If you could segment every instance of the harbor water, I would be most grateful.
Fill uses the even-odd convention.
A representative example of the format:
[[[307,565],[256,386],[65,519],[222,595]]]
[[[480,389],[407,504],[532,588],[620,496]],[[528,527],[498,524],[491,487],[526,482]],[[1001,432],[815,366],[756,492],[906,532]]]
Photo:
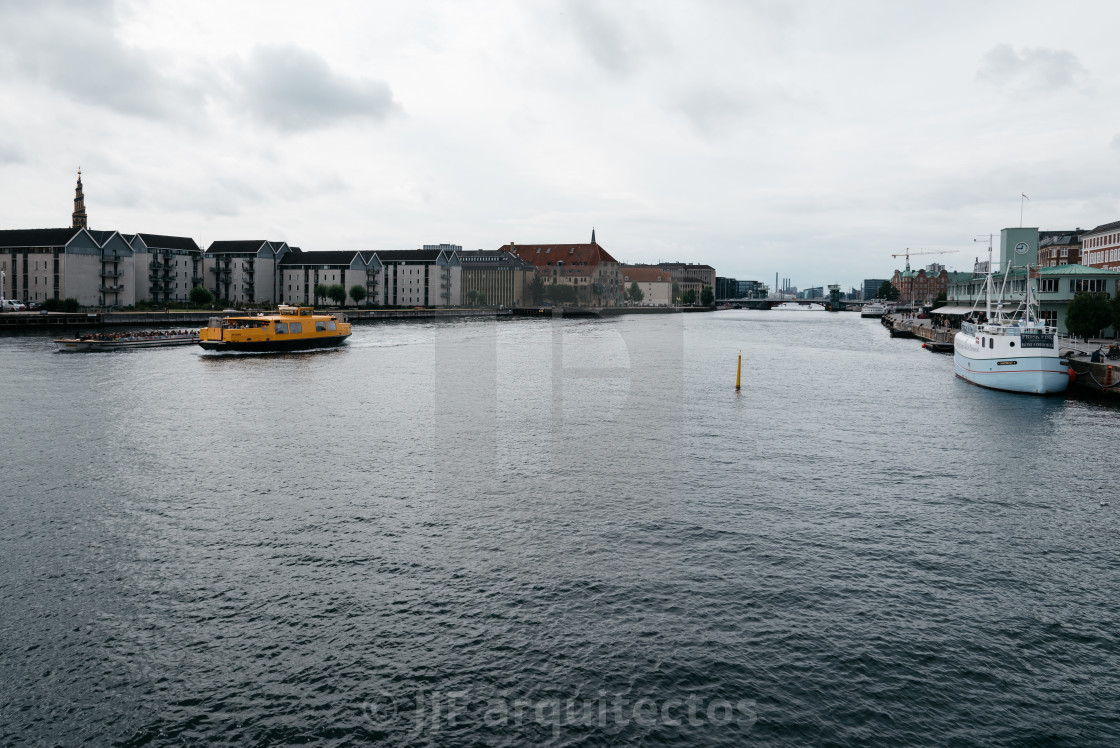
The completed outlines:
[[[5,745],[430,745],[1116,745],[1120,740],[1120,502],[1114,496],[1117,407],[1104,402],[990,392],[953,377],[953,359],[889,337],[876,319],[805,311],[730,311],[707,314],[362,324],[341,349],[306,354],[214,355],[194,347],[58,355],[48,334],[0,336],[0,735]],[[742,390],[734,388],[739,349],[743,352]]]

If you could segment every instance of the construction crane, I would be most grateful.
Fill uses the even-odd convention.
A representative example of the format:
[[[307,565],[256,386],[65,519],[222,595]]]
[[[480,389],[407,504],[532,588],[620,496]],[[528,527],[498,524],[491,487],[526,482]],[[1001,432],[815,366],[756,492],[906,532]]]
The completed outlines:
[[[917,256],[918,255],[929,255],[955,253],[960,251],[958,250],[928,251],[918,251],[912,252],[907,248],[904,253],[897,253],[890,255],[893,257],[905,256],[906,260],[907,269],[909,269],[909,259],[911,255]]]
[[[906,271],[910,272],[910,256],[927,255],[935,255],[955,253],[960,250],[921,251],[917,251],[911,252],[908,247],[905,252],[892,254],[892,257],[896,258],[904,255],[906,259]],[[909,276],[909,303],[913,304],[915,300],[914,295],[914,276]]]

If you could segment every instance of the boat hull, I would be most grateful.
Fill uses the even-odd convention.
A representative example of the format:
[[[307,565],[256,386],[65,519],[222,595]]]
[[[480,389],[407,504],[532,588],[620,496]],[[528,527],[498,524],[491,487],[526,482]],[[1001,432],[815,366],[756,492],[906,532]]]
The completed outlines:
[[[1031,357],[999,360],[969,358],[956,351],[953,356],[956,375],[969,382],[986,388],[1018,393],[1037,394],[1057,394],[1065,391],[1069,384],[1068,365],[1057,357]]]
[[[144,348],[164,347],[197,344],[198,336],[175,336],[173,337],[107,341],[97,340],[67,339],[56,339],[55,343],[59,352],[100,352]]]
[[[204,350],[211,351],[248,352],[291,352],[326,348],[338,346],[348,338],[349,334],[326,337],[327,336],[277,340],[236,342],[200,340],[199,344]]]

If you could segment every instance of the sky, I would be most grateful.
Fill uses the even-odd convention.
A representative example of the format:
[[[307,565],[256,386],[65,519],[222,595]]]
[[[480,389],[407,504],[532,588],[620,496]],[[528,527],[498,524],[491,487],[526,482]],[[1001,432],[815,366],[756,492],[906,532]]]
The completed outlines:
[[[1021,223],[1046,229],[1088,228],[1120,219],[1120,46],[1115,40],[1120,5],[1113,2],[826,2],[791,0],[483,0],[357,2],[72,0],[68,2],[0,1],[0,229],[69,226],[77,168],[82,169],[90,228],[191,236],[203,246],[220,239],[278,239],[307,250],[407,249],[440,242],[493,250],[507,243],[587,242],[594,226],[599,243],[622,262],[686,261],[712,264],[720,275],[773,282],[775,272],[800,287],[887,277],[905,262],[893,252],[947,252],[913,257],[914,266],[935,261],[964,271],[987,247],[973,239]]]

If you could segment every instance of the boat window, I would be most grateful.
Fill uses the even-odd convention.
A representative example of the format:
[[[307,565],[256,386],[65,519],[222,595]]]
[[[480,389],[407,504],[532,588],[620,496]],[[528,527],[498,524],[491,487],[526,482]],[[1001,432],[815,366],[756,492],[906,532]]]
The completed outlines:
[[[288,323],[284,322],[276,322],[276,334],[288,334]]]
[[[297,334],[302,333],[302,322],[293,322],[289,324],[289,329],[292,334]]]
[[[1009,347],[1013,347],[1015,346],[1015,342],[1014,341],[1010,341],[1009,345],[1011,346]]]
[[[337,329],[335,320],[329,320],[327,323],[327,329],[331,331],[335,331]]]
[[[990,338],[988,342],[989,342],[989,349],[994,349],[994,338]]]
[[[326,325],[325,321],[315,321],[315,328],[317,332],[321,332],[326,331]]]

